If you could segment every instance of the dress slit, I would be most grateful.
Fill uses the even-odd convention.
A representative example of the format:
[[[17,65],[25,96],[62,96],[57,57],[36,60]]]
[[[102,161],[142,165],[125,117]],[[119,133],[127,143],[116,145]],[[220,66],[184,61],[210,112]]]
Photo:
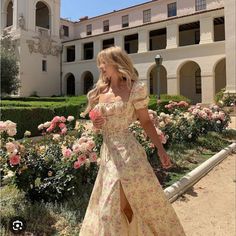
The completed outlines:
[[[120,189],[120,204],[122,213],[125,214],[125,218],[126,217],[128,222],[126,223],[130,224],[133,218],[134,213],[128,200],[125,194],[123,187],[121,183],[121,181],[119,181]],[[129,219],[129,218],[126,214],[124,210],[128,210],[132,212],[131,219]]]

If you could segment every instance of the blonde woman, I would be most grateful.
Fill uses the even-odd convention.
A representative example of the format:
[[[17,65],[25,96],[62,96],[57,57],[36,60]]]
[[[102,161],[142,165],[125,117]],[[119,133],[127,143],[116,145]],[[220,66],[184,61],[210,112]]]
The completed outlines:
[[[80,232],[80,236],[185,236],[184,231],[173,208],[165,196],[164,192],[149,163],[144,149],[135,138],[132,133],[128,131],[128,126],[138,118],[144,130],[158,150],[158,155],[164,168],[171,168],[171,161],[165,150],[149,117],[147,106],[149,101],[146,84],[140,81],[139,82],[132,63],[128,55],[118,47],[111,47],[99,52],[97,59],[97,63],[100,70],[100,76],[95,88],[88,93],[88,105],[83,115],[86,115],[91,109],[96,108],[102,112],[102,116],[97,117],[92,123],[96,128],[101,129],[103,136],[103,143],[100,152],[101,161],[99,170]]]

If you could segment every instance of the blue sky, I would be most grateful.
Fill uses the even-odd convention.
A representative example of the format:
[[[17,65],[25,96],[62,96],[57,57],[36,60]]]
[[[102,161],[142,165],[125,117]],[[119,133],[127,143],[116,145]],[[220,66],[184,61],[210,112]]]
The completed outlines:
[[[63,18],[67,18],[71,20],[75,21],[84,16],[88,16],[90,17],[99,15],[114,11],[115,10],[119,10],[127,7],[146,2],[151,1],[149,0],[61,0],[61,17]]]

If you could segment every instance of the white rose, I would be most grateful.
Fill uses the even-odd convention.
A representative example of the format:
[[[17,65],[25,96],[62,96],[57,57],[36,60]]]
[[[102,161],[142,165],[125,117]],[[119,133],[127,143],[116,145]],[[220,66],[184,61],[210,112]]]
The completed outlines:
[[[165,128],[165,124],[162,120],[159,124],[159,126],[163,128],[164,126]]]
[[[46,128],[50,127],[51,123],[52,122],[45,122],[43,125],[44,128]]]
[[[26,130],[24,134],[24,136],[30,136],[31,134],[31,132],[27,130]]]
[[[75,119],[74,116],[68,116],[67,121],[71,122],[72,121]]]
[[[39,130],[42,130],[44,128],[44,124],[40,124],[38,127]]]
[[[7,129],[7,133],[9,136],[13,136],[16,135],[17,131],[16,129],[9,129],[8,131]]]

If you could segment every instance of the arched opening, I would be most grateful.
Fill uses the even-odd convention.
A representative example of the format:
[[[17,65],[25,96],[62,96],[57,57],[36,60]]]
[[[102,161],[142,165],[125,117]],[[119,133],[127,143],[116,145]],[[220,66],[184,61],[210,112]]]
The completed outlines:
[[[151,70],[149,74],[149,80],[150,90],[150,94],[152,94],[157,95],[158,91],[158,86],[157,69],[155,65]],[[161,65],[160,72],[160,94],[166,94],[167,92],[167,72],[164,66]]]
[[[70,73],[67,77],[66,80],[66,89],[67,87],[66,93],[67,95],[71,96],[75,95],[75,79],[74,75]]]
[[[201,75],[201,70],[199,66],[196,62],[192,61],[188,61],[182,65],[179,71],[179,79],[180,87],[179,85],[180,90],[180,94],[190,99],[192,99],[191,100],[193,104],[200,103],[202,100],[202,94]]]
[[[222,89],[226,87],[226,60],[225,58],[221,60],[216,64],[215,69],[215,93],[217,93]]]
[[[50,29],[50,25],[49,8],[41,1],[36,4],[36,26],[38,27],[47,28],[45,29]]]
[[[13,3],[14,2],[10,1],[7,7],[7,16],[6,27],[12,26],[13,24]]]
[[[82,77],[83,85],[84,85],[83,88],[83,94],[86,94],[92,89],[94,81],[93,83],[93,76],[91,72],[87,71],[85,72],[84,73]]]

